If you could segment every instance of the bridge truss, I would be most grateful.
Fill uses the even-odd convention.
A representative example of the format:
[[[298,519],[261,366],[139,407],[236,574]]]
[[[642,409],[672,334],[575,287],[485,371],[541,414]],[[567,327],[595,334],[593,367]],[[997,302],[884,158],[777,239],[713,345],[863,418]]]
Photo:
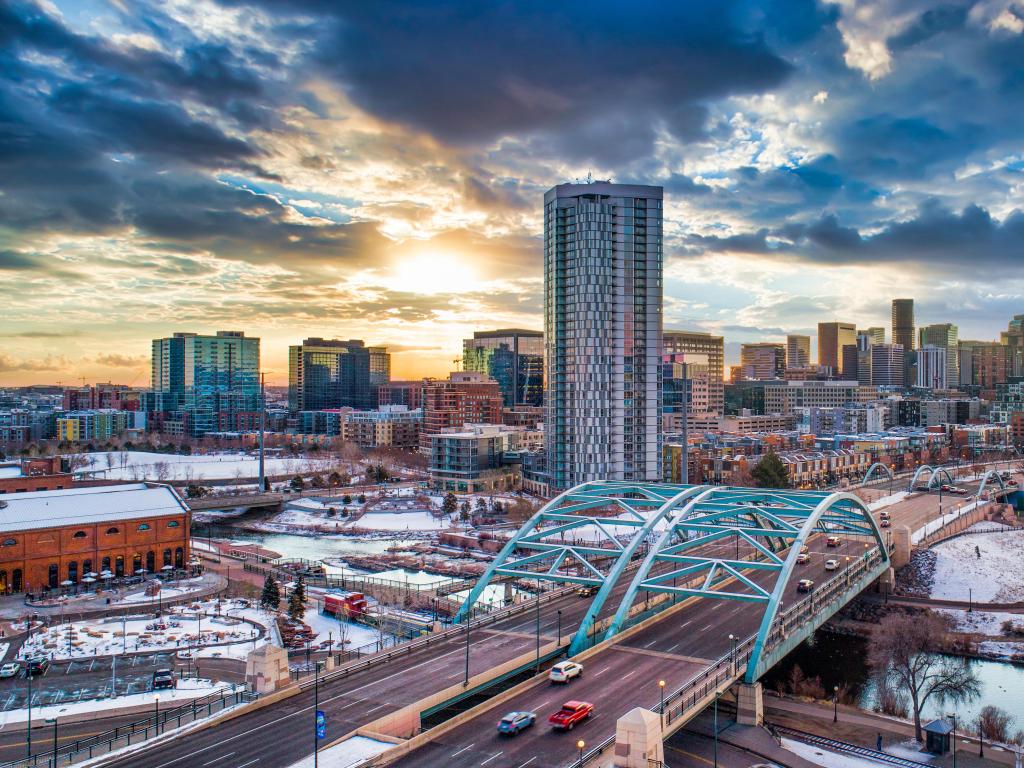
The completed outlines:
[[[911,493],[917,486],[919,478],[923,472],[931,472],[927,485],[928,489],[932,487],[937,477],[941,482],[941,475],[944,474],[949,484],[954,484],[955,482],[949,471],[943,468],[934,468],[929,465],[924,464],[917,469],[911,479],[908,489]]]

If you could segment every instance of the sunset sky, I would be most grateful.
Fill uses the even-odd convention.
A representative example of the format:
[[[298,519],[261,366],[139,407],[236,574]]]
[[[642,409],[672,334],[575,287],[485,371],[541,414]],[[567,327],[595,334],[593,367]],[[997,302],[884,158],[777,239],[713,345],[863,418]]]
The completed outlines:
[[[585,176],[665,186],[665,326],[724,333],[733,359],[739,343],[813,332],[819,320],[888,326],[891,297],[915,297],[919,323],[955,321],[963,338],[992,339],[1024,305],[1024,3],[1013,0],[938,3],[910,0],[811,2],[423,2],[275,0],[0,0],[0,384],[96,381],[148,384],[150,339],[177,331],[241,330],[260,338],[269,381],[285,381],[287,346],[309,335],[360,339],[392,348],[394,377],[445,374],[473,329],[541,326],[541,198],[546,187]]]

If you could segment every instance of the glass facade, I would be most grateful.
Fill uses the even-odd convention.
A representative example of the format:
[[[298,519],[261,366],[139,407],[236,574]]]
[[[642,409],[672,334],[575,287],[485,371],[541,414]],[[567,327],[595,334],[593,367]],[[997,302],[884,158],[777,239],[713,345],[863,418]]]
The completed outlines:
[[[553,489],[564,489],[585,481],[601,479],[658,481],[661,475],[662,345],[662,187],[597,183],[560,185],[545,193],[545,296],[546,438],[547,468]]]
[[[543,406],[544,388],[544,341],[542,332],[516,329],[504,329],[495,331],[475,332],[473,338],[463,340],[463,370],[483,373],[498,382],[502,393],[505,407],[520,405]]]
[[[379,388],[390,381],[390,356],[385,347],[366,347],[362,340],[327,340],[319,338],[311,338],[289,348],[289,407],[292,412],[309,411],[350,407],[362,410],[372,410],[378,407]]]

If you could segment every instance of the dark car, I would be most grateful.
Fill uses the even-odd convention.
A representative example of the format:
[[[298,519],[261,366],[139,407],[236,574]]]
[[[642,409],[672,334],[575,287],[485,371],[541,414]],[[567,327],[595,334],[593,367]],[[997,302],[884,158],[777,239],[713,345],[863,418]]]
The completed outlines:
[[[172,689],[176,687],[176,682],[173,671],[165,668],[156,670],[153,674],[152,685],[152,690],[167,689]]]
[[[40,657],[27,660],[25,668],[26,676],[32,677],[45,674],[50,664],[49,658],[41,657]]]

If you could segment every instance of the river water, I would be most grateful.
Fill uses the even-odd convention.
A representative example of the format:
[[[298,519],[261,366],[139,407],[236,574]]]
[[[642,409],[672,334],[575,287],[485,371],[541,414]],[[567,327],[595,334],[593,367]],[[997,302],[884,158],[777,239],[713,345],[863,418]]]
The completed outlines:
[[[794,666],[798,665],[808,678],[818,677],[826,691],[831,691],[834,686],[848,686],[862,708],[872,709],[875,704],[875,688],[866,662],[868,641],[862,637],[843,635],[819,630],[771,671],[763,680],[766,687],[774,688],[777,682],[787,680]],[[955,711],[960,722],[975,721],[982,707],[988,705],[998,706],[1015,717],[1011,730],[1024,727],[1024,666],[1002,662],[973,659],[969,661],[980,682],[981,694],[977,699],[954,707],[931,700],[927,701],[923,714],[925,721]]]

